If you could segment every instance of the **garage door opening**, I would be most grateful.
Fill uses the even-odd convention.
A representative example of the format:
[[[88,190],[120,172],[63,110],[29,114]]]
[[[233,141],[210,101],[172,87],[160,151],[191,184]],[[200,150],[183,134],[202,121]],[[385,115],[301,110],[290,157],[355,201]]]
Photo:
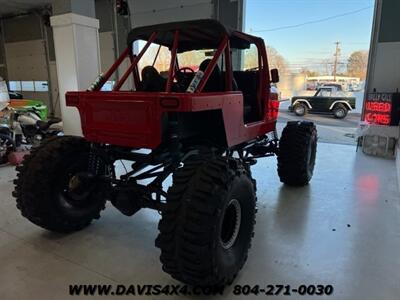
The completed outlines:
[[[296,120],[308,120],[314,122],[318,127],[319,141],[333,143],[356,145],[357,129],[360,123],[363,106],[366,75],[371,34],[374,5],[374,0],[365,1],[328,1],[280,1],[278,6],[271,2],[247,1],[245,29],[249,33],[261,36],[267,43],[270,68],[279,68],[281,81],[277,85],[280,96],[280,116],[278,122],[278,130],[283,128],[287,121]],[[266,19],[265,11],[271,11],[271,7],[274,13],[269,13]]]

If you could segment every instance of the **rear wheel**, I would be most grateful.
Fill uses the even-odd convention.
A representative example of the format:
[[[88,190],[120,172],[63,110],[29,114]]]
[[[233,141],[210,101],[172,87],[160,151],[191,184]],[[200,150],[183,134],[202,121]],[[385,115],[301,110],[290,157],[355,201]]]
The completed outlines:
[[[59,232],[70,232],[82,229],[90,224],[92,220],[100,218],[100,212],[105,206],[105,185],[97,183],[92,175],[87,173],[89,160],[89,145],[83,138],[66,136],[47,139],[37,148],[32,151],[17,168],[18,173],[13,194],[17,202],[17,207],[25,217],[35,224],[49,230]]]
[[[338,119],[342,119],[346,117],[348,112],[348,110],[344,105],[339,103],[338,105],[337,103],[333,109],[333,113],[334,117]]]
[[[307,114],[308,109],[306,105],[303,103],[298,103],[294,105],[293,109],[294,113],[298,116],[305,116],[303,115]]]
[[[312,177],[315,164],[317,143],[317,131],[315,125],[311,122],[288,122],[287,126],[283,129],[282,135],[279,143],[278,162],[278,172],[281,182],[289,185],[298,186],[302,186],[308,184]]]
[[[256,210],[255,181],[251,179],[249,172],[236,160],[223,158],[212,158],[196,157],[187,161],[183,167],[177,170],[173,176],[173,184],[168,192],[167,205],[159,225],[160,232],[155,245],[161,249],[161,261],[163,265],[163,270],[176,279],[188,284],[203,286],[219,286],[230,284],[245,263],[253,234]]]

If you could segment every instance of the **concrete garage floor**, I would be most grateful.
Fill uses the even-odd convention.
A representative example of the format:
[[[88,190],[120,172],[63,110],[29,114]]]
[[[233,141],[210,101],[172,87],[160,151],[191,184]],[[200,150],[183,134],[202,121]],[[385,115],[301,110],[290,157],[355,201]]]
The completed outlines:
[[[280,183],[276,174],[276,162],[274,158],[261,160],[254,168],[254,176],[258,182],[259,211],[257,216],[256,233],[248,261],[234,284],[290,284],[294,286],[302,284],[330,284],[334,286],[334,294],[326,299],[400,299],[400,224],[399,195],[394,161],[365,156],[361,153],[355,153],[355,147],[351,146],[319,143],[315,175],[310,185],[303,188],[287,188]],[[0,298],[5,300],[18,299],[69,299],[68,284],[178,284],[162,271],[158,258],[159,250],[153,246],[157,233],[158,212],[144,210],[130,218],[122,216],[111,206],[104,212],[101,219],[85,230],[67,236],[46,232],[21,217],[11,196],[12,182],[15,172],[12,167],[2,167],[0,171]],[[275,296],[274,299],[307,299],[311,298],[293,295],[289,297]],[[232,288],[228,288],[223,298],[233,297]],[[266,296],[259,295],[239,298],[260,299]],[[147,296],[146,299],[163,299],[163,296]],[[104,297],[83,297],[87,299],[110,299]]]

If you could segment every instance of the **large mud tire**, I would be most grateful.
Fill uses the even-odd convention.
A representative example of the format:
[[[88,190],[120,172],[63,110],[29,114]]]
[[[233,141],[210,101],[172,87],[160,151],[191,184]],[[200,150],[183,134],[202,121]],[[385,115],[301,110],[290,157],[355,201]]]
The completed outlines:
[[[187,284],[198,286],[223,286],[231,283],[245,263],[254,233],[254,229],[256,209],[255,181],[251,178],[249,171],[244,168],[238,160],[222,158],[208,158],[201,156],[189,160],[173,174],[173,184],[168,191],[167,206],[163,212],[159,227],[160,232],[155,245],[161,249],[161,254],[160,258],[165,272],[169,273],[172,277]]]
[[[288,122],[287,126],[283,129],[282,135],[279,143],[278,162],[278,172],[281,182],[293,186],[302,186],[307,185],[312,178],[315,164],[317,145],[317,131],[313,122],[299,122],[295,121],[293,122]]]
[[[101,190],[91,185],[86,188],[88,189],[78,204],[75,198],[73,203],[70,198],[65,192],[72,175],[81,172],[88,171],[89,145],[83,138],[64,136],[50,138],[42,143],[38,148],[34,148],[30,154],[24,158],[23,163],[17,167],[17,178],[14,182],[15,188],[13,195],[16,199],[17,207],[23,216],[36,225],[51,231],[66,233],[79,230],[89,225],[93,219],[99,219],[101,210],[105,209],[105,200]]]

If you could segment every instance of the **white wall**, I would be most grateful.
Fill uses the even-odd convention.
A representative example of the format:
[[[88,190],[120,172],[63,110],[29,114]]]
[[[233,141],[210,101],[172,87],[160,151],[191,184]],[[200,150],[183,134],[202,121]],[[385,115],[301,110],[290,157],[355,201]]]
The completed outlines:
[[[371,72],[368,85],[368,91],[371,92],[374,88],[378,91],[387,92],[395,92],[398,88],[400,91],[400,42],[386,42],[384,43],[377,43],[375,51],[375,56],[373,64],[373,72]]]

